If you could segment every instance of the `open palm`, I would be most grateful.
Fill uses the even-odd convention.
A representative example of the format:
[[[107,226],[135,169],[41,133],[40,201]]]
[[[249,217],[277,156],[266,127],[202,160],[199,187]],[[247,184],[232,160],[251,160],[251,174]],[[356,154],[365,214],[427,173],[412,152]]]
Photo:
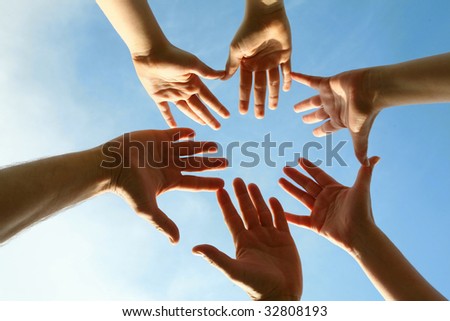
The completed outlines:
[[[319,94],[302,101],[295,105],[295,111],[300,112],[316,109],[316,110],[303,116],[303,121],[309,124],[313,124],[327,120],[322,124],[313,130],[313,134],[319,137],[336,131],[343,128],[348,128],[352,136],[356,157],[363,164],[367,164],[367,155],[369,134],[373,123],[380,110],[374,106],[374,97],[367,85],[370,81],[366,68],[342,73],[331,77],[321,77],[313,76],[297,73],[292,73],[292,79],[319,91]]]
[[[194,247],[193,251],[206,257],[210,262],[221,270],[234,282],[246,291],[253,300],[297,300],[301,297],[302,285],[302,277],[300,259],[294,242],[290,234],[281,204],[274,197],[270,201],[273,217],[262,196],[257,186],[251,183],[247,188],[242,179],[236,179],[233,185],[242,211],[243,221],[234,207],[228,194],[225,190],[218,190],[218,201],[224,215],[225,221],[232,235],[236,249],[236,259],[231,258],[211,245],[199,245]]]
[[[157,196],[169,190],[178,189],[192,191],[214,191],[223,187],[223,180],[219,178],[203,177],[182,174],[182,172],[195,172],[222,169],[228,165],[224,158],[211,158],[192,156],[201,153],[208,153],[216,150],[216,144],[212,142],[178,141],[193,137],[194,131],[187,128],[166,130],[150,130],[134,132],[117,138],[104,146],[103,150],[121,154],[120,164],[115,164],[111,171],[113,185],[112,190],[124,198],[137,214],[149,221],[158,229],[168,236],[174,244],[179,240],[179,231],[174,222],[163,212],[159,208],[156,200]]]
[[[209,105],[216,113],[225,118],[229,117],[228,111],[202,82],[200,76],[209,79],[216,79],[220,78],[224,75],[223,71],[217,71],[212,69],[206,65],[195,56],[172,45],[167,45],[160,48],[154,52],[149,56],[138,56],[133,58],[133,62],[138,76],[145,89],[157,105],[162,115],[169,126],[176,127],[177,125],[169,106],[169,102],[173,102],[185,115],[200,124],[209,126],[214,129],[220,128],[220,124],[204,104]]]
[[[312,179],[293,168],[288,167],[284,169],[285,174],[304,189],[301,189],[283,178],[280,179],[280,186],[311,210],[311,215],[294,215],[286,212],[287,220],[295,224],[310,229],[323,236],[347,251],[351,250],[355,240],[366,227],[374,225],[370,196],[370,181],[373,167],[380,158],[374,156],[370,161],[371,167],[361,167],[354,185],[350,187],[342,185],[306,159],[300,159],[299,163],[304,170],[311,175]]]

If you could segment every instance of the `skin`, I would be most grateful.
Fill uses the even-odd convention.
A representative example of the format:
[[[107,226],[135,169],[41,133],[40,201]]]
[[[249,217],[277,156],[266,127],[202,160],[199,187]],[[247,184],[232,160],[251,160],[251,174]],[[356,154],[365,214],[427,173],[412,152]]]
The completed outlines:
[[[120,196],[141,216],[167,235],[172,243],[179,242],[179,229],[159,208],[156,201],[157,196],[171,190],[181,189],[191,191],[214,191],[223,187],[223,182],[220,178],[204,177],[183,174],[183,172],[198,172],[208,170],[224,169],[227,165],[226,159],[199,157],[194,154],[213,152],[217,144],[210,142],[183,141],[187,138],[192,138],[194,134],[193,130],[185,128],[167,130],[150,130],[134,132],[117,138],[101,146],[80,152],[57,156],[6,168],[0,171],[0,242],[4,242],[26,228],[68,207],[105,192],[113,192]],[[155,166],[156,162],[165,161],[166,166]],[[116,157],[111,159],[111,150]],[[140,150],[135,145],[143,146]],[[133,143],[126,143],[125,139]],[[116,158],[117,163],[112,162]]]
[[[296,104],[294,108],[296,112],[314,111],[303,116],[303,121],[308,124],[314,124],[323,121],[326,121],[313,130],[313,134],[319,137],[339,130],[343,128],[348,128],[351,134],[357,159],[363,164],[368,166],[367,154],[369,134],[374,121],[379,112],[384,109],[393,106],[446,102],[450,102],[450,53],[438,55],[391,65],[352,70],[329,77],[320,77],[297,73],[292,73],[292,79],[318,91],[318,95],[311,97]]]
[[[388,300],[446,300],[443,296],[427,282],[380,229],[376,226],[371,206],[370,189],[370,184],[373,168],[380,158],[372,157],[369,161],[369,166],[362,166],[352,188],[342,185],[306,159],[300,159],[299,164],[312,178],[305,175],[293,168],[286,167],[283,172],[296,183],[294,184],[283,178],[279,182],[282,188],[298,200],[311,211],[310,215],[297,215],[286,213],[287,220],[292,223],[311,230],[322,236],[343,249],[354,258],[383,297]]]
[[[224,80],[231,78],[240,67],[240,96],[239,110],[242,115],[248,112],[253,79],[254,79],[254,110],[256,118],[264,118],[267,86],[269,87],[269,109],[276,109],[278,104],[280,81],[280,69],[283,75],[283,91],[289,91],[291,83],[291,65],[290,61],[292,48],[290,27],[284,6],[284,1],[280,0],[267,1],[259,0],[247,0],[245,15],[240,27],[231,43]]]
[[[220,270],[237,285],[243,289],[254,300],[299,300],[302,293],[302,273],[300,259],[296,247],[289,230],[282,206],[275,197],[270,199],[270,211],[258,187],[253,184],[246,186],[242,179],[236,178],[233,183],[236,196],[238,200],[242,216],[238,213],[233,204],[228,193],[222,189],[217,192],[217,196],[225,221],[232,236],[236,250],[235,260],[213,246],[205,244],[193,247],[194,253],[202,256],[214,266]]]
[[[220,124],[207,107],[208,106],[221,117],[226,118],[230,115],[228,111],[204,84],[200,78],[211,79],[218,79],[224,77],[224,72],[212,69],[195,56],[171,44],[162,31],[146,0],[96,0],[98,4],[106,16],[128,47],[137,74],[142,84],[151,98],[153,99],[165,120],[170,127],[176,127],[177,125],[170,108],[169,103],[175,104],[185,115],[201,125],[207,125],[216,130],[220,128]]]

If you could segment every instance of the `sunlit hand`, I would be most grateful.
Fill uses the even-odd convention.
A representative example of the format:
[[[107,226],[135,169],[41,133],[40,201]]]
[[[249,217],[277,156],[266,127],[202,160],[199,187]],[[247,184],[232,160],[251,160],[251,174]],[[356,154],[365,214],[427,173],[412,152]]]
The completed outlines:
[[[152,51],[149,55],[139,55],[133,57],[133,62],[138,76],[141,82],[148,93],[155,102],[165,120],[170,127],[176,127],[177,124],[172,114],[169,106],[169,102],[173,102],[185,115],[200,124],[207,125],[216,130],[220,128],[220,124],[204,104],[209,105],[209,107],[222,117],[227,118],[230,116],[228,111],[202,82],[199,76],[208,79],[217,79],[223,77],[224,72],[214,70],[206,65],[195,56],[174,46],[169,44],[165,46],[160,46]]]
[[[292,79],[319,91],[319,95],[311,97],[295,105],[295,112],[301,112],[313,109],[317,110],[303,116],[304,123],[313,124],[321,121],[328,120],[313,130],[313,134],[319,137],[336,131],[342,128],[348,128],[351,134],[357,159],[363,164],[368,165],[367,155],[369,134],[373,123],[380,110],[374,104],[375,95],[370,88],[370,83],[365,69],[360,69],[342,73],[331,77],[319,77],[296,73],[292,73]]]
[[[284,173],[303,189],[299,188],[282,177],[279,182],[281,187],[311,210],[311,214],[299,216],[286,213],[286,218],[290,222],[312,230],[349,252],[352,252],[355,242],[364,236],[364,232],[375,224],[372,212],[370,196],[370,184],[373,168],[378,161],[379,157],[371,157],[369,167],[361,166],[356,181],[352,187],[343,186],[322,170],[303,157],[298,161],[301,166],[313,179],[308,177],[291,167],[284,167]]]
[[[182,174],[183,171],[194,172],[223,169],[228,165],[224,158],[210,158],[194,156],[195,154],[213,152],[218,148],[214,142],[178,141],[194,137],[194,131],[187,128],[165,130],[149,130],[134,132],[117,138],[102,146],[104,158],[102,166],[111,173],[111,190],[123,197],[136,213],[151,223],[169,237],[173,244],[179,241],[179,231],[174,222],[163,212],[159,208],[156,200],[157,196],[167,191],[175,189],[191,191],[212,191],[222,188],[224,184],[222,179],[218,178],[191,176]]]
[[[267,82],[269,86],[269,108],[275,109],[278,104],[280,81],[280,66],[283,74],[283,91],[289,91],[291,83],[290,73],[291,69],[290,61],[291,57],[291,40],[290,25],[283,5],[275,10],[267,12],[255,8],[249,9],[230,46],[230,52],[226,67],[226,75],[224,79],[229,79],[240,66],[240,99],[239,110],[241,114],[246,114],[248,110],[253,77],[254,75],[254,94],[255,114],[256,118],[264,118]]]
[[[223,213],[225,221],[232,235],[236,249],[236,259],[231,258],[211,245],[199,245],[193,248],[193,252],[203,256],[226,275],[235,283],[246,291],[253,300],[299,300],[302,292],[302,273],[300,259],[294,242],[290,234],[288,225],[281,204],[274,198],[270,199],[271,212],[267,206],[257,186],[251,183],[247,188],[242,179],[235,179],[233,184],[242,214],[242,219],[235,208],[227,192],[223,189],[217,192],[218,201]]]

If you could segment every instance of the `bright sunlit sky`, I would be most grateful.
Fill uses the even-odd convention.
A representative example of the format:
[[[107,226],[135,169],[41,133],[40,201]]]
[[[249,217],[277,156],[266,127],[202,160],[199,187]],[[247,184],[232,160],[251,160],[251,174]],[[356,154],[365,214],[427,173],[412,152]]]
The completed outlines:
[[[12,164],[89,148],[98,145],[126,132],[142,129],[166,129],[166,124],[137,79],[126,47],[94,1],[17,0],[0,2],[0,167]],[[105,194],[63,212],[25,231],[0,248],[0,300],[248,300],[247,294],[202,259],[190,253],[195,244],[209,243],[234,256],[232,242],[213,193],[192,193],[170,192],[158,198],[160,206],[178,224],[181,234],[180,244],[173,246],[149,224],[135,215],[123,200],[114,195]],[[376,120],[371,136],[369,155],[379,155],[382,159],[375,169],[372,186],[372,201],[376,222],[420,272],[445,296],[450,297],[449,209],[450,161],[450,103],[402,107],[383,111]],[[450,51],[450,3],[446,0],[421,1],[417,0],[286,0],[286,8],[291,24],[293,39],[293,70],[318,75],[329,75],[361,67],[394,63]],[[293,113],[293,104],[315,93],[300,84],[293,84],[291,92],[281,93],[279,109],[268,111],[264,120],[256,120],[251,113],[245,117],[238,113],[238,74],[228,82],[208,81],[207,85],[233,114],[217,132],[197,124],[173,108],[178,125],[195,128],[199,140],[213,140],[226,144],[232,141],[261,141],[268,132],[276,142],[293,141],[294,146],[285,157],[277,157],[275,169],[263,164],[253,168],[241,168],[239,162],[247,159],[235,151],[231,167],[222,172],[212,172],[224,179],[229,189],[234,176],[258,184],[266,197],[277,196],[287,211],[304,214],[308,211],[276,184],[285,163],[309,141],[326,142],[312,135],[313,126],[302,124],[301,115]],[[151,0],[150,4],[165,34],[173,44],[193,53],[214,69],[224,68],[230,42],[242,19],[244,8],[244,0]],[[350,256],[320,236],[291,225],[303,264],[304,300],[379,300],[383,299]],[[341,155],[349,167],[340,166],[336,163],[325,169],[343,184],[352,185],[359,167],[350,141],[343,147]],[[346,130],[333,135],[334,141],[350,139]],[[311,154],[312,160],[325,157],[323,150]],[[262,148],[253,150],[262,155]]]

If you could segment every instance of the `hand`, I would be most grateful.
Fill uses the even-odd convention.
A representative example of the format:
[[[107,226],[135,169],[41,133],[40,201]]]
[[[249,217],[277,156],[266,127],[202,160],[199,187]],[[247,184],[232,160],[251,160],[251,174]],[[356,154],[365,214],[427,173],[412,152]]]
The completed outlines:
[[[305,190],[302,190],[282,177],[279,181],[281,187],[311,210],[311,215],[299,216],[286,213],[287,221],[312,230],[328,239],[348,252],[353,254],[354,246],[358,240],[364,237],[365,231],[375,225],[371,207],[370,190],[370,182],[374,166],[379,161],[379,157],[371,157],[369,167],[361,166],[356,181],[351,188],[340,184],[322,170],[306,159],[301,158],[298,163],[313,178],[313,180],[291,167],[284,167],[284,173]]]
[[[216,130],[220,128],[220,124],[206,107],[205,104],[209,105],[214,111],[224,118],[228,118],[230,114],[227,110],[203,83],[198,76],[208,79],[217,79],[223,77],[223,71],[217,71],[212,69],[206,65],[195,56],[169,44],[165,46],[159,46],[148,55],[141,55],[133,57],[133,62],[138,76],[141,82],[148,93],[155,102],[165,120],[170,127],[176,127],[177,124],[172,114],[169,106],[169,102],[173,102],[184,114],[201,125],[207,125]]]
[[[318,108],[315,111],[303,116],[303,121],[308,124],[313,124],[324,120],[328,120],[318,127],[314,129],[313,134],[318,137],[334,132],[342,128],[348,128],[351,134],[357,159],[363,164],[368,165],[367,153],[368,147],[368,139],[371,127],[380,110],[374,103],[375,99],[375,93],[370,87],[370,80],[368,69],[360,69],[342,73],[331,77],[318,77],[297,73],[291,73],[294,80],[319,91],[319,95],[311,97],[295,105],[295,112],[301,112]]]
[[[198,245],[193,248],[193,252],[203,256],[226,275],[235,283],[246,291],[253,300],[299,300],[302,292],[302,275],[300,259],[294,242],[290,234],[288,225],[281,204],[274,198],[270,199],[271,212],[267,206],[257,186],[251,183],[247,188],[242,179],[235,179],[233,183],[244,220],[239,215],[225,189],[217,192],[218,201],[223,213],[225,221],[232,235],[236,249],[236,259],[231,258],[211,245]]]
[[[224,169],[227,165],[226,159],[218,158],[195,157],[194,154],[213,152],[217,149],[216,144],[211,142],[179,141],[178,140],[194,137],[194,131],[186,128],[164,130],[149,130],[134,132],[117,138],[101,147],[104,158],[102,165],[111,177],[111,185],[110,190],[118,194],[125,199],[130,206],[142,217],[147,220],[166,235],[173,244],[179,241],[179,231],[174,222],[164,213],[159,209],[156,199],[158,195],[170,190],[179,189],[190,191],[212,191],[222,188],[224,184],[223,180],[219,178],[203,177],[183,175],[181,171],[194,172]]]
[[[290,62],[291,56],[291,36],[289,22],[283,5],[274,11],[264,12],[262,10],[250,9],[231,43],[229,57],[226,66],[226,75],[223,79],[229,79],[236,71],[240,67],[240,99],[239,110],[241,114],[246,114],[248,110],[253,74],[255,79],[254,90],[255,116],[258,118],[263,118],[264,114],[266,91],[268,77],[269,83],[269,108],[274,109],[278,106],[278,101],[280,81],[279,68],[281,68],[283,75],[283,90],[286,91],[290,90],[291,80],[290,74],[291,68]]]

